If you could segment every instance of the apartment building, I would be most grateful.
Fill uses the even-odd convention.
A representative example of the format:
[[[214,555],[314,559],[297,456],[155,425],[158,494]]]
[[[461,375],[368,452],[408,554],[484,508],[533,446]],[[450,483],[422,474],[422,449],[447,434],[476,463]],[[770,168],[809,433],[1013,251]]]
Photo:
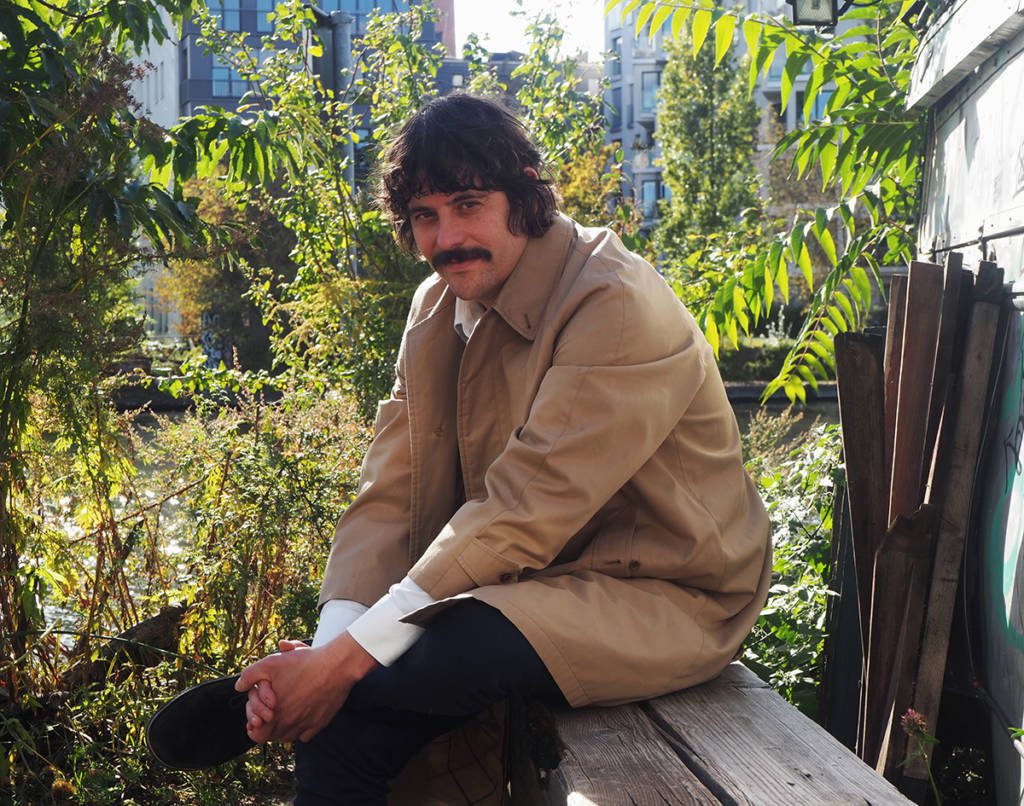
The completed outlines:
[[[205,51],[198,41],[200,34],[199,26],[191,20],[185,24],[180,39],[170,39],[159,45],[152,45],[140,60],[146,65],[147,73],[133,89],[147,116],[160,126],[169,127],[181,117],[193,114],[200,106],[213,105],[233,109],[249,87],[235,69]],[[274,8],[277,0],[207,0],[207,6],[224,30],[246,33],[248,42],[257,46],[261,37],[272,32],[272,23],[266,17]],[[420,0],[317,0],[313,4],[326,13],[341,11],[352,16],[352,35],[357,38],[365,33],[369,18],[375,12],[404,12]],[[453,0],[433,0],[439,12],[439,20],[422,33],[425,41],[443,43],[449,55],[455,55]]]
[[[636,10],[622,18],[615,11],[605,17],[605,43],[608,54],[605,64],[605,75],[609,83],[606,93],[607,113],[606,142],[620,142],[624,153],[626,173],[646,226],[652,226],[657,217],[658,202],[666,196],[666,189],[661,180],[660,149],[656,136],[657,95],[666,61],[665,38],[672,36],[666,26],[651,38],[645,30],[639,37],[635,35]],[[781,90],[784,57],[776,59],[767,77],[760,80],[754,92],[755,103],[764,111],[765,136],[759,148],[766,151],[772,147],[766,143],[769,128],[777,121],[785,131],[795,128],[803,103],[803,94],[809,74],[809,67],[794,85],[795,97],[783,113]],[[781,0],[746,0],[738,5],[748,13],[756,12],[774,15],[789,15],[790,6]],[[829,93],[823,92],[815,103],[821,112]],[[745,41],[738,36],[739,59],[745,51]]]

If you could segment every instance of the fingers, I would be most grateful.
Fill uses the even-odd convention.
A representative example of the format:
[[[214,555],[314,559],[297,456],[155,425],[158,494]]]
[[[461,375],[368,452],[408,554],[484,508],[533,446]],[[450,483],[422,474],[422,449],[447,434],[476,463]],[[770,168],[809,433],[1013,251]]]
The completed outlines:
[[[271,738],[274,728],[274,723],[271,721],[266,721],[253,712],[251,702],[258,702],[258,698],[252,697],[252,690],[250,690],[250,701],[246,705],[246,714],[247,718],[246,731],[251,740],[260,744],[264,743]]]
[[[246,730],[247,734],[252,741],[258,744],[263,744],[275,737],[273,735],[273,726],[270,724],[264,724],[256,727],[247,726]]]
[[[299,741],[304,742],[308,742],[318,734],[320,729],[319,728],[313,729],[307,729],[298,737]]]
[[[262,722],[271,722],[274,718],[274,700],[272,691],[269,683],[264,682],[249,690],[246,711],[252,722],[252,717],[256,717]]]
[[[277,703],[277,699],[270,680],[263,680],[256,684],[255,688],[250,690],[250,695],[255,691],[261,703],[270,709],[274,709]]]

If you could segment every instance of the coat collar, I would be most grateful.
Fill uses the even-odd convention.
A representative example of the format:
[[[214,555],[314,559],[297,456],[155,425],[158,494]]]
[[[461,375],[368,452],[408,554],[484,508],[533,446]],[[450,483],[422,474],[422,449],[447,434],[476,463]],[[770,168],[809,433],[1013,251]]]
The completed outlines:
[[[493,308],[508,324],[522,336],[530,341],[534,339],[545,307],[557,282],[561,275],[571,247],[576,239],[575,225],[571,219],[559,213],[546,233],[538,238],[531,238],[515,268],[500,291]]]

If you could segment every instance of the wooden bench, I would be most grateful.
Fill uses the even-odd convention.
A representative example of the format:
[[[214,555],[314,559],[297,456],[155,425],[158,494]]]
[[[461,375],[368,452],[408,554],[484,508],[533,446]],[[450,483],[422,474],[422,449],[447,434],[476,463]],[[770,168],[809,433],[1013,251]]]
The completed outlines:
[[[569,806],[636,804],[779,804],[785,806],[835,804],[910,804],[900,792],[820,727],[780,697],[741,663],[733,663],[715,681],[643,703],[614,707],[551,712],[548,730],[558,732],[545,740],[564,745],[560,764],[553,771],[539,770],[517,736],[523,735],[525,711],[512,708],[511,787],[513,804],[565,804]],[[537,724],[528,729],[536,743]]]

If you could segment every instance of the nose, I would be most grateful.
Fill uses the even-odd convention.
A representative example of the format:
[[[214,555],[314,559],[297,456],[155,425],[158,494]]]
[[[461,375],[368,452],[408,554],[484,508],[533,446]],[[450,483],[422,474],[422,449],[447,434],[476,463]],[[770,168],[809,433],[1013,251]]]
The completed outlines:
[[[438,248],[447,250],[459,247],[463,245],[465,238],[465,232],[463,226],[456,216],[451,215],[444,211],[438,217],[437,237],[436,239]]]

